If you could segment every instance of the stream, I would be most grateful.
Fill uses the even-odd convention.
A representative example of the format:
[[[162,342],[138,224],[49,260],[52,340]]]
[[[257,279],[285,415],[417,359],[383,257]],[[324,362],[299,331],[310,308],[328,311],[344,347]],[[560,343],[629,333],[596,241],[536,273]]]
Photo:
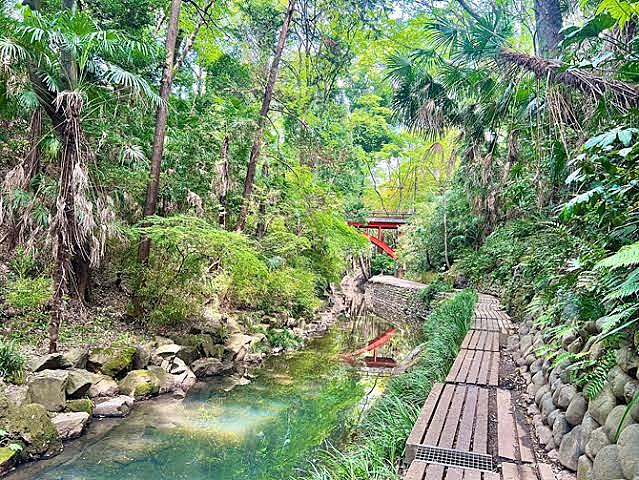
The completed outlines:
[[[309,341],[303,350],[270,358],[259,368],[252,370],[252,383],[236,387],[227,392],[228,379],[197,383],[184,400],[164,398],[139,403],[127,420],[94,420],[85,436],[65,446],[65,451],[57,457],[23,467],[9,478],[13,480],[103,480],[107,479],[134,480],[184,479],[195,480],[285,479],[303,474],[320,448],[329,444],[342,446],[361,413],[383,389],[386,380],[367,375],[361,370],[342,362],[342,353],[360,348],[389,327],[387,322],[368,313],[357,304],[354,315],[338,319],[324,336]],[[390,342],[379,349],[378,354],[399,359],[412,348],[410,331],[400,328]]]

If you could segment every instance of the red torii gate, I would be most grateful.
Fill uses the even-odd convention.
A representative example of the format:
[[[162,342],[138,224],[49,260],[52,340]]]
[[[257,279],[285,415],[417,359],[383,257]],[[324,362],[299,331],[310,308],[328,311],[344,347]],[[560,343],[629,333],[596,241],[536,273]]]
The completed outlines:
[[[349,220],[348,224],[360,230],[362,234],[368,238],[371,242],[392,258],[396,259],[397,255],[392,248],[383,241],[382,230],[396,230],[401,226],[407,223],[408,214],[391,214],[379,212],[373,212],[369,218],[362,222]],[[377,229],[377,237],[366,232],[367,229]]]

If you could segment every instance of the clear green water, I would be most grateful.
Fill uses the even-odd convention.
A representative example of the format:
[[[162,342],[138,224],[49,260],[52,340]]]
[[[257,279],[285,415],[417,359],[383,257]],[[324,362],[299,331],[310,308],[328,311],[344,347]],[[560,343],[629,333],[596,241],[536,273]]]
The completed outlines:
[[[131,480],[185,479],[191,480],[288,479],[304,471],[319,447],[327,442],[339,444],[359,413],[375,380],[341,362],[342,353],[360,346],[387,328],[383,322],[367,317],[337,325],[325,336],[313,341],[301,352],[269,359],[263,367],[254,371],[253,383],[225,392],[223,381],[198,384],[184,401],[162,399],[139,404],[129,418],[123,421],[104,420],[95,422],[88,436],[71,444],[60,457],[36,464],[17,473],[14,479],[69,480],[103,480],[108,479]],[[399,356],[410,345],[399,336],[379,354]]]

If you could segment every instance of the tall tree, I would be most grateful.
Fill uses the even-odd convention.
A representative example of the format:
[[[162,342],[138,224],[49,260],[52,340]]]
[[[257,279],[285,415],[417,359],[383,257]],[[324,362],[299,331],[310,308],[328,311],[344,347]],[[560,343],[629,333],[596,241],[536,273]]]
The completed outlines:
[[[269,73],[263,95],[261,108],[257,126],[251,150],[244,184],[242,205],[236,227],[236,231],[242,231],[245,227],[251,197],[253,190],[257,165],[261,152],[264,130],[266,124],[275,85],[278,76],[281,59],[290,27],[291,22],[295,9],[296,0],[289,0],[283,23],[280,32],[277,46],[269,69]]]
[[[561,31],[562,27],[562,14],[559,0],[534,0],[534,4],[536,31],[536,42],[539,54],[545,58],[556,58],[559,53],[559,45],[563,38]]]
[[[173,77],[176,46],[178,34],[178,26],[181,4],[181,0],[172,0],[166,38],[166,55],[160,89],[160,97],[161,101],[157,108],[155,129],[151,159],[150,174],[143,215],[147,217],[155,214],[157,206],[162,158],[166,133],[168,113],[168,101],[170,94]],[[144,237],[140,241],[138,256],[140,262],[147,262],[150,251],[150,238]]]

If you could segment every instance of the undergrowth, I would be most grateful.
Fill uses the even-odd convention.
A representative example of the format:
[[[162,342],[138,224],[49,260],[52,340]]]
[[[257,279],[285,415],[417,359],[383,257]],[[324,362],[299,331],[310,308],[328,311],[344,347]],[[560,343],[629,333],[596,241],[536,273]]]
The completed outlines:
[[[423,324],[422,332],[426,345],[416,366],[412,370],[394,378],[390,381],[384,394],[367,412],[358,430],[353,444],[343,452],[331,448],[325,451],[319,461],[314,464],[305,480],[395,480],[399,478],[398,466],[403,454],[405,443],[433,384],[444,379],[452,364],[471,322],[473,309],[477,297],[472,291],[464,291],[437,305]]]

